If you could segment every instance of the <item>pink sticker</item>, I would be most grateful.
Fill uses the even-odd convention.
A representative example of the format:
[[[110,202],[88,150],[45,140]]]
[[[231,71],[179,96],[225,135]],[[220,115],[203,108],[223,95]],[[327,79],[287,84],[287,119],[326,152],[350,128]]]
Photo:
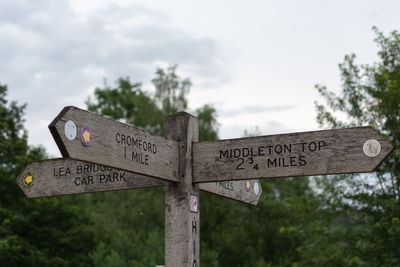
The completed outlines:
[[[198,197],[195,195],[190,195],[190,211],[193,212],[197,213],[198,211]]]

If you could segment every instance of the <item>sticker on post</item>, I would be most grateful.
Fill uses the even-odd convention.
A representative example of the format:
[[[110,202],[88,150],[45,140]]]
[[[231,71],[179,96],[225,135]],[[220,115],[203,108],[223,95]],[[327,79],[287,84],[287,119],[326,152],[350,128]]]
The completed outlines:
[[[254,182],[254,193],[258,196],[260,192],[260,186],[258,182]]]
[[[89,127],[86,127],[86,126],[82,128],[81,133],[81,141],[83,145],[87,147],[91,145],[92,139],[92,132]]]
[[[370,139],[365,142],[363,146],[363,151],[366,156],[370,157],[374,157],[378,155],[381,151],[381,147],[380,143],[376,140],[374,139]]]
[[[31,172],[27,172],[23,177],[23,182],[26,187],[30,188],[33,184],[34,178],[34,174]]]
[[[193,212],[197,213],[198,211],[198,199],[197,195],[190,195],[190,211]]]
[[[246,191],[249,192],[251,188],[251,184],[250,181],[246,181],[245,186]]]
[[[72,120],[68,120],[65,125],[64,130],[66,136],[68,140],[72,140],[71,141],[75,139],[77,135],[77,129],[76,125]]]

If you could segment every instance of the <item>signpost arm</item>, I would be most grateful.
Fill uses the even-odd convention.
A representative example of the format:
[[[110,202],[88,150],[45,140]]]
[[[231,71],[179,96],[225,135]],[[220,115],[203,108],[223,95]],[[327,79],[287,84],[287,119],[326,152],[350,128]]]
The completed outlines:
[[[184,112],[182,112],[166,117],[166,137],[175,140],[179,142],[179,169],[178,171],[179,183],[170,183],[166,186],[165,193],[165,267],[184,267],[188,266],[192,267],[196,267],[200,266],[199,259],[200,250],[199,246],[200,242],[200,221],[199,198],[199,186],[192,183],[192,143],[198,141],[198,119]]]

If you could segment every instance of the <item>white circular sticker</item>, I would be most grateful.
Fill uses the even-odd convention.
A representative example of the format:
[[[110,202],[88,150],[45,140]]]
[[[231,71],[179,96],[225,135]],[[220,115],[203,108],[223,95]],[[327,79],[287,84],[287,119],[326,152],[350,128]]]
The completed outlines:
[[[258,182],[254,182],[254,191],[257,196],[259,195],[260,191],[260,187]]]
[[[374,157],[378,155],[381,151],[381,147],[380,143],[376,140],[375,139],[371,139],[367,141],[366,141],[363,146],[363,151],[366,156],[370,157]]]
[[[73,140],[76,138],[77,134],[77,129],[76,125],[72,120],[68,120],[65,125],[64,131],[67,138],[72,141]]]

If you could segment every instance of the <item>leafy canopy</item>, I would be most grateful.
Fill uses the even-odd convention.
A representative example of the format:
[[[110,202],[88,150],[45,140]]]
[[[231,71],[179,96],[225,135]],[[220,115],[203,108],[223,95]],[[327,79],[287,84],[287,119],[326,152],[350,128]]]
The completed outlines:
[[[112,88],[105,83],[103,88],[95,88],[95,100],[94,102],[89,98],[86,102],[88,110],[99,114],[108,116],[114,119],[122,121],[144,129],[154,134],[164,135],[165,121],[165,117],[180,111],[187,111],[188,107],[187,95],[190,90],[191,83],[188,78],[182,79],[176,74],[177,65],[173,65],[166,69],[158,68],[155,73],[155,77],[152,81],[155,88],[155,95],[153,96],[143,91],[141,83],[132,83],[129,78],[120,78],[117,82],[116,87]],[[218,124],[216,120],[216,109],[211,105],[207,104],[197,109],[194,113],[199,119],[200,137],[200,141],[211,140],[217,140],[218,136]]]
[[[257,207],[249,206],[203,192],[201,192],[201,263],[205,266],[285,266],[300,260],[297,248],[304,238],[299,229],[310,211],[309,206],[314,206],[313,193],[307,179],[296,178],[270,181],[263,181],[263,194]],[[162,263],[164,252],[164,196],[162,190],[154,189],[104,193],[90,195],[94,204],[91,214],[95,232],[96,249],[90,256],[95,264],[101,266],[149,266]],[[88,109],[150,130],[157,134],[163,134],[165,116],[175,112],[188,109],[187,95],[191,84],[188,79],[181,79],[176,73],[176,65],[165,70],[157,69],[153,83],[156,89],[153,96],[143,92],[140,83],[131,83],[129,79],[119,79],[115,87],[105,86],[94,91],[97,102],[88,101]],[[205,105],[194,112],[199,120],[200,141],[211,141],[218,139],[215,109],[210,105]],[[146,113],[148,107],[152,112]],[[146,104],[141,105],[142,99]],[[310,204],[307,208],[304,203]]]
[[[0,197],[0,266],[89,266],[90,260],[86,254],[93,249],[93,244],[90,231],[86,225],[88,219],[77,212],[78,206],[71,205],[72,198],[27,199],[15,182],[16,178],[30,161],[42,159],[46,156],[43,147],[30,147],[27,142],[27,132],[23,124],[23,116],[26,105],[19,106],[14,100],[9,105],[6,98],[7,92],[7,86],[0,85]]]
[[[319,181],[322,191],[321,200],[325,202],[325,219],[320,221],[310,233],[315,236],[308,244],[302,247],[303,257],[311,259],[305,262],[311,264],[346,266],[400,266],[400,258],[400,192],[400,127],[400,35],[399,31],[394,31],[386,36],[374,27],[376,37],[375,41],[380,49],[378,53],[378,61],[372,64],[357,65],[355,54],[346,55],[343,63],[339,65],[342,82],[342,88],[340,96],[328,90],[325,86],[316,85],[316,88],[326,101],[326,106],[316,102],[317,113],[317,120],[320,125],[332,128],[367,125],[374,127],[390,141],[395,148],[393,154],[380,167],[377,172],[372,175],[363,175],[339,176],[329,179],[323,179]],[[347,121],[340,120],[335,116],[339,113],[347,115]]]

